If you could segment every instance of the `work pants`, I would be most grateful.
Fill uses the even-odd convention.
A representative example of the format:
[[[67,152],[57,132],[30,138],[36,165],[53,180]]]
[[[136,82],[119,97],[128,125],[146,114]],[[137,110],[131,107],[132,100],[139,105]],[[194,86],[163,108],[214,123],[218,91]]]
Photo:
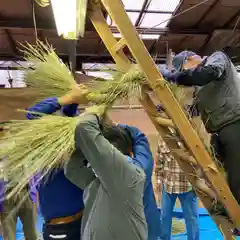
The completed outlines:
[[[240,205],[240,172],[239,174],[240,168],[240,120],[237,121],[226,126],[221,129],[218,133],[218,137],[219,143],[221,147],[221,151],[217,150],[216,150],[221,157],[220,156],[222,163],[223,161],[224,168],[227,174],[228,183],[231,190],[234,196]]]
[[[63,224],[52,225],[52,224],[45,223],[43,227],[43,239],[46,240],[60,239],[67,240],[80,240],[81,234],[81,219],[74,221],[69,223]]]
[[[161,235],[160,239],[163,240],[170,240],[171,238],[172,223],[173,209],[175,205],[177,198],[180,200],[181,205],[183,212],[184,217],[187,231],[187,239],[190,240],[199,240],[200,238],[199,234],[200,234],[199,220],[198,211],[198,204],[197,197],[193,191],[185,192],[187,193],[176,194],[172,194],[165,191],[164,186],[162,192],[162,196],[161,229]]]

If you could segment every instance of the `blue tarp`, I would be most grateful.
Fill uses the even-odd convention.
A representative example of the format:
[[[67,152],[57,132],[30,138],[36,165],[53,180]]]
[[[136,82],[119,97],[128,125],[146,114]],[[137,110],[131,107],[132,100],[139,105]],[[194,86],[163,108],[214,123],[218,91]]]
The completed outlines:
[[[200,222],[200,240],[223,240],[223,238],[221,234],[217,228],[215,224],[209,216],[207,211],[203,208],[199,208]],[[17,228],[17,240],[22,240],[24,236],[22,230],[22,226],[20,222],[21,221],[18,221]],[[174,212],[174,217],[178,218],[180,220],[178,221],[183,221],[183,214],[181,209],[175,209]],[[172,240],[187,240],[187,237],[185,233],[181,234],[180,234],[172,236]],[[41,231],[41,227],[43,221],[39,214],[39,216],[37,226],[39,232]],[[236,238],[240,240],[240,237]],[[2,238],[0,238],[0,240],[2,240]]]

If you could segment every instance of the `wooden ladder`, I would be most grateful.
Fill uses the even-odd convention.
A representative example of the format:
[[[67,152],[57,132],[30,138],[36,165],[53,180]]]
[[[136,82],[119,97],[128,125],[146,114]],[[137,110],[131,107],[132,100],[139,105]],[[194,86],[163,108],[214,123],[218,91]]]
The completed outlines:
[[[123,48],[128,47],[134,59],[140,68],[145,74],[149,83],[155,94],[158,100],[164,107],[166,111],[167,118],[157,113],[155,105],[149,94],[146,92],[141,100],[142,105],[158,131],[165,141],[170,149],[176,149],[172,153],[187,176],[202,202],[208,211],[212,208],[215,194],[219,202],[223,203],[230,217],[231,217],[235,227],[240,227],[240,208],[232,194],[224,178],[218,169],[209,153],[196,132],[193,126],[182,109],[171,90],[168,83],[163,79],[154,62],[131,22],[125,10],[121,0],[91,0],[88,15],[91,21],[106,47],[109,52],[112,56],[119,70],[126,72],[132,67],[132,63],[124,53]],[[234,227],[225,218],[218,216],[211,216],[226,240],[235,239],[232,235],[231,229]],[[113,35],[110,28],[105,19],[102,10],[103,5],[121,34],[122,39],[117,41]],[[204,173],[204,180],[209,184],[201,188],[199,184],[199,174],[196,168],[200,168]],[[176,129],[178,135],[177,138],[169,138],[172,128]],[[183,143],[179,145],[179,140]]]

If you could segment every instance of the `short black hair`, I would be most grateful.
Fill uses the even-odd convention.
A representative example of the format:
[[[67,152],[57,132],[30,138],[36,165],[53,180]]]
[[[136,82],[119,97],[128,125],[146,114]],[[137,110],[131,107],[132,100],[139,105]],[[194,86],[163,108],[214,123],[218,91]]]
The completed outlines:
[[[105,138],[121,152],[125,155],[129,155],[132,150],[132,139],[130,134],[128,130],[118,125],[102,125],[102,133]]]

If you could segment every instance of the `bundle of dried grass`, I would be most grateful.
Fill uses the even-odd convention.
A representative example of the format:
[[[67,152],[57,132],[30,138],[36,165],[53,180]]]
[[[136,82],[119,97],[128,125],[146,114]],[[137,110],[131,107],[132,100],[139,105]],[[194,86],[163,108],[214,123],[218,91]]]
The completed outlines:
[[[172,232],[173,236],[175,234],[180,234],[185,232],[186,230],[185,226],[185,222],[181,220],[174,218],[172,220]]]
[[[46,97],[52,96],[55,97],[64,95],[76,85],[74,78],[68,67],[62,62],[55,52],[52,46],[37,40],[37,44],[35,46],[28,43],[22,46],[21,50],[24,54],[25,60],[33,64],[33,67],[25,72],[24,77],[24,81],[27,87],[39,93],[36,97],[36,102]],[[108,81],[102,81],[96,77],[96,81],[92,81],[88,84],[90,92],[88,97],[90,101],[99,104],[111,105],[116,99],[127,99],[139,97],[141,94],[142,85],[146,85],[146,79],[143,73],[135,66],[126,73],[127,74],[112,72],[114,80]]]
[[[1,148],[0,153],[5,159],[5,172],[8,176],[9,182],[9,186],[15,186],[6,198],[12,197],[26,186],[31,177],[39,171],[41,171],[42,176],[46,175],[50,170],[56,167],[60,167],[64,160],[69,158],[74,149],[74,132],[79,119],[78,117],[72,118],[63,117],[59,116],[49,115],[33,121],[29,120],[15,121],[5,124],[5,132],[0,141]]]
[[[7,134],[2,138],[0,143],[4,143],[7,147],[0,150],[0,154],[6,158],[6,168],[10,177],[10,185],[17,183],[16,187],[10,193],[8,197],[12,196],[23,188],[32,176],[40,170],[43,176],[56,167],[61,165],[64,159],[72,153],[74,144],[73,140],[74,130],[78,122],[78,118],[67,118],[55,116],[43,116],[40,120],[33,120],[13,121],[7,125]],[[34,64],[34,69],[26,72],[25,77],[26,84],[32,89],[40,91],[41,97],[58,96],[64,95],[68,91],[76,84],[69,70],[60,60],[51,47],[38,41],[36,48],[28,44],[24,49],[25,59]],[[115,75],[115,79],[111,81],[94,81],[89,84],[89,90],[88,99],[93,102],[97,103],[99,107],[96,111],[103,108],[111,107],[115,100],[120,99],[134,97],[140,97],[143,85],[147,83],[143,74],[135,67],[127,73]],[[27,166],[27,174],[23,175],[23,169]]]
[[[87,84],[91,93],[89,95],[89,99],[94,102],[98,104],[111,105],[117,100],[129,100],[129,101],[141,98],[142,94],[143,86],[147,85],[147,81],[145,75],[141,72],[137,66],[133,66],[128,72],[124,73],[116,72],[112,72],[113,79],[108,81],[100,81],[97,79]],[[97,97],[102,95],[101,99]]]
[[[24,59],[33,65],[32,67],[25,72],[24,77],[24,81],[26,86],[34,90],[36,89],[40,94],[40,97],[43,98],[51,96],[61,96],[71,89],[76,83],[69,69],[61,60],[54,51],[53,47],[38,40],[37,41],[35,46],[28,43],[25,45],[21,45],[22,47],[21,51],[24,53]]]

